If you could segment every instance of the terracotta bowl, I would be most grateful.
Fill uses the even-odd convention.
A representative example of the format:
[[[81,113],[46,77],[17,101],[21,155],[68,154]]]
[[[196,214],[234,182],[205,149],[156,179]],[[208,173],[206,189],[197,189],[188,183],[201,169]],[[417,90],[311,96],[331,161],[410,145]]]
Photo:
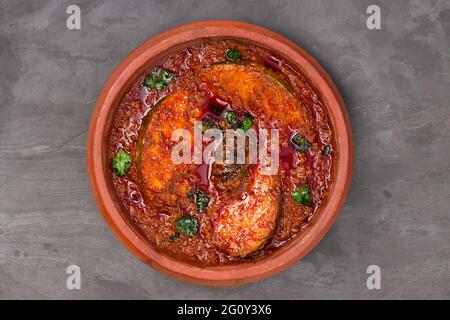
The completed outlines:
[[[117,67],[108,80],[97,101],[90,123],[87,145],[87,161],[89,177],[97,204],[103,216],[116,236],[120,238],[127,248],[143,261],[154,268],[174,277],[197,284],[220,286],[227,285],[238,285],[256,281],[273,275],[287,268],[306,255],[323,237],[333,224],[344,202],[350,184],[353,158],[353,143],[349,118],[342,99],[335,85],[317,61],[297,45],[284,37],[264,28],[246,23],[233,21],[202,21],[176,27],[151,38],[135,50]],[[108,178],[107,146],[114,112],[127,88],[132,84],[140,73],[168,54],[198,42],[205,38],[223,38],[236,39],[265,48],[282,57],[305,75],[321,97],[327,111],[334,135],[333,147],[334,153],[331,182],[329,186],[329,194],[308,226],[300,236],[287,243],[274,253],[261,261],[214,267],[201,267],[177,260],[161,253],[151,246],[128,220],[126,213],[122,210],[112,185]]]

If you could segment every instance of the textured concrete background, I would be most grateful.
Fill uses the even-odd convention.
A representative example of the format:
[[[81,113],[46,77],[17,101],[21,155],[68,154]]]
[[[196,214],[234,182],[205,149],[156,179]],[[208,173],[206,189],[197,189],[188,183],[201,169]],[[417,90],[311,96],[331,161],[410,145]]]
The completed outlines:
[[[233,1],[143,1],[35,1],[0,0],[0,298],[156,298],[245,299],[253,298],[322,299],[358,298],[450,298],[450,1],[324,1],[273,0]],[[294,40],[319,60],[340,88],[352,120],[355,142],[355,159],[354,178],[348,200],[335,226],[311,254],[287,271],[259,283],[233,288],[212,288],[189,285],[169,278],[138,261],[112,234],[100,216],[92,197],[86,174],[85,161],[86,128],[96,99],[112,69],[133,49],[152,35],[179,24],[202,19],[233,19],[256,23],[274,30]],[[78,3],[82,12],[82,31],[66,30],[66,7]],[[75,263],[82,268],[82,290],[66,290],[66,267]],[[366,29],[366,9],[369,4],[379,4],[382,10],[382,30]],[[380,265],[382,272],[382,290],[366,289],[366,267],[371,264]]]

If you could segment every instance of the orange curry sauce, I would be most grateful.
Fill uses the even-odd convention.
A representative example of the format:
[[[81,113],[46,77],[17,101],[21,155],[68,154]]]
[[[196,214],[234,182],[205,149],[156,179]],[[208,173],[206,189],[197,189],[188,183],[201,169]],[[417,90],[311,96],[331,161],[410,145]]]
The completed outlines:
[[[128,89],[115,113],[109,145],[110,162],[121,148],[131,155],[131,166],[125,175],[119,176],[111,170],[112,181],[124,208],[133,224],[154,247],[173,257],[202,265],[217,265],[259,260],[294,238],[300,235],[326,196],[332,163],[332,134],[325,110],[319,98],[305,77],[280,58],[261,48],[230,40],[205,41],[201,44],[192,46],[167,57],[138,77],[137,81]],[[174,164],[170,153],[176,143],[171,138],[173,130],[183,128],[193,132],[195,120],[212,119],[221,130],[227,128],[226,110],[239,115],[251,114],[253,128],[279,129],[279,169],[277,175],[263,175],[258,164],[229,165],[205,163]],[[162,89],[149,88],[142,84],[156,66],[174,73],[174,78]],[[198,224],[195,234],[185,234],[176,226],[181,217],[192,217]],[[300,152],[292,142],[293,135],[298,133],[310,143],[308,149]],[[199,210],[192,192],[200,192],[209,199],[207,205]],[[301,202],[293,196],[293,191],[307,188],[310,202]],[[231,62],[226,52],[231,49],[240,52],[240,58]]]

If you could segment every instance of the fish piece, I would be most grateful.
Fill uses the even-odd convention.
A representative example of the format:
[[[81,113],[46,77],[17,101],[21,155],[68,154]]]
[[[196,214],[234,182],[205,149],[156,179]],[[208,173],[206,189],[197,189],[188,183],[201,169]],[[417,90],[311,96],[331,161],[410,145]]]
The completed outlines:
[[[248,111],[257,115],[259,119],[263,119],[280,129],[283,127],[288,127],[301,132],[311,141],[313,141],[315,134],[310,113],[306,106],[302,104],[298,98],[290,92],[289,88],[282,79],[278,79],[274,72],[261,65],[253,63],[242,64],[236,63],[225,63],[221,64],[216,64],[205,68],[201,74],[201,79],[207,84],[214,94],[227,101],[231,102],[233,108],[242,108],[243,111]]]
[[[139,136],[137,148],[137,162],[140,174],[140,183],[145,197],[151,201],[159,202],[162,204],[175,205],[178,197],[185,198],[189,188],[186,178],[189,174],[191,164],[176,164],[172,159],[171,155],[173,148],[179,141],[172,141],[172,134],[174,130],[183,128],[193,132],[194,122],[200,111],[197,107],[190,105],[188,96],[182,92],[178,92],[167,97],[154,107],[144,120]]]
[[[248,185],[247,193],[244,197],[240,197],[231,202],[220,209],[219,217],[216,221],[215,226],[215,236],[213,241],[218,249],[232,256],[245,257],[263,247],[270,239],[274,233],[281,205],[281,188],[279,175],[262,175],[258,167],[255,169],[253,180]]]

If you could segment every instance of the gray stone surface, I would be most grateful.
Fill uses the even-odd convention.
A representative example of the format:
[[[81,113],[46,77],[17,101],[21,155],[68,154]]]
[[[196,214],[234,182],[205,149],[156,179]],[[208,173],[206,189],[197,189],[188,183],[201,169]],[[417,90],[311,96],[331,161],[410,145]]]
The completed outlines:
[[[296,0],[210,1],[117,1],[1,0],[0,8],[0,298],[56,298],[69,299],[94,298],[247,299],[251,298],[324,299],[369,298],[379,299],[428,298],[450,298],[450,1],[425,0],[407,1],[300,1]],[[355,164],[353,181],[348,200],[334,227],[312,253],[283,273],[255,284],[229,288],[213,288],[190,285],[167,277],[143,264],[124,248],[112,234],[99,214],[91,194],[85,167],[86,128],[96,99],[110,72],[130,51],[152,35],[178,24],[202,19],[234,19],[255,23],[273,29],[298,43],[319,60],[340,88],[352,120],[355,142]],[[82,12],[82,31],[66,30],[66,7],[71,4],[79,4]],[[76,264],[82,268],[82,290],[66,290],[66,266]],[[380,4],[382,11],[382,30],[366,29],[366,9],[369,4]],[[366,267],[371,264],[380,265],[382,273],[382,290],[366,289]]]

